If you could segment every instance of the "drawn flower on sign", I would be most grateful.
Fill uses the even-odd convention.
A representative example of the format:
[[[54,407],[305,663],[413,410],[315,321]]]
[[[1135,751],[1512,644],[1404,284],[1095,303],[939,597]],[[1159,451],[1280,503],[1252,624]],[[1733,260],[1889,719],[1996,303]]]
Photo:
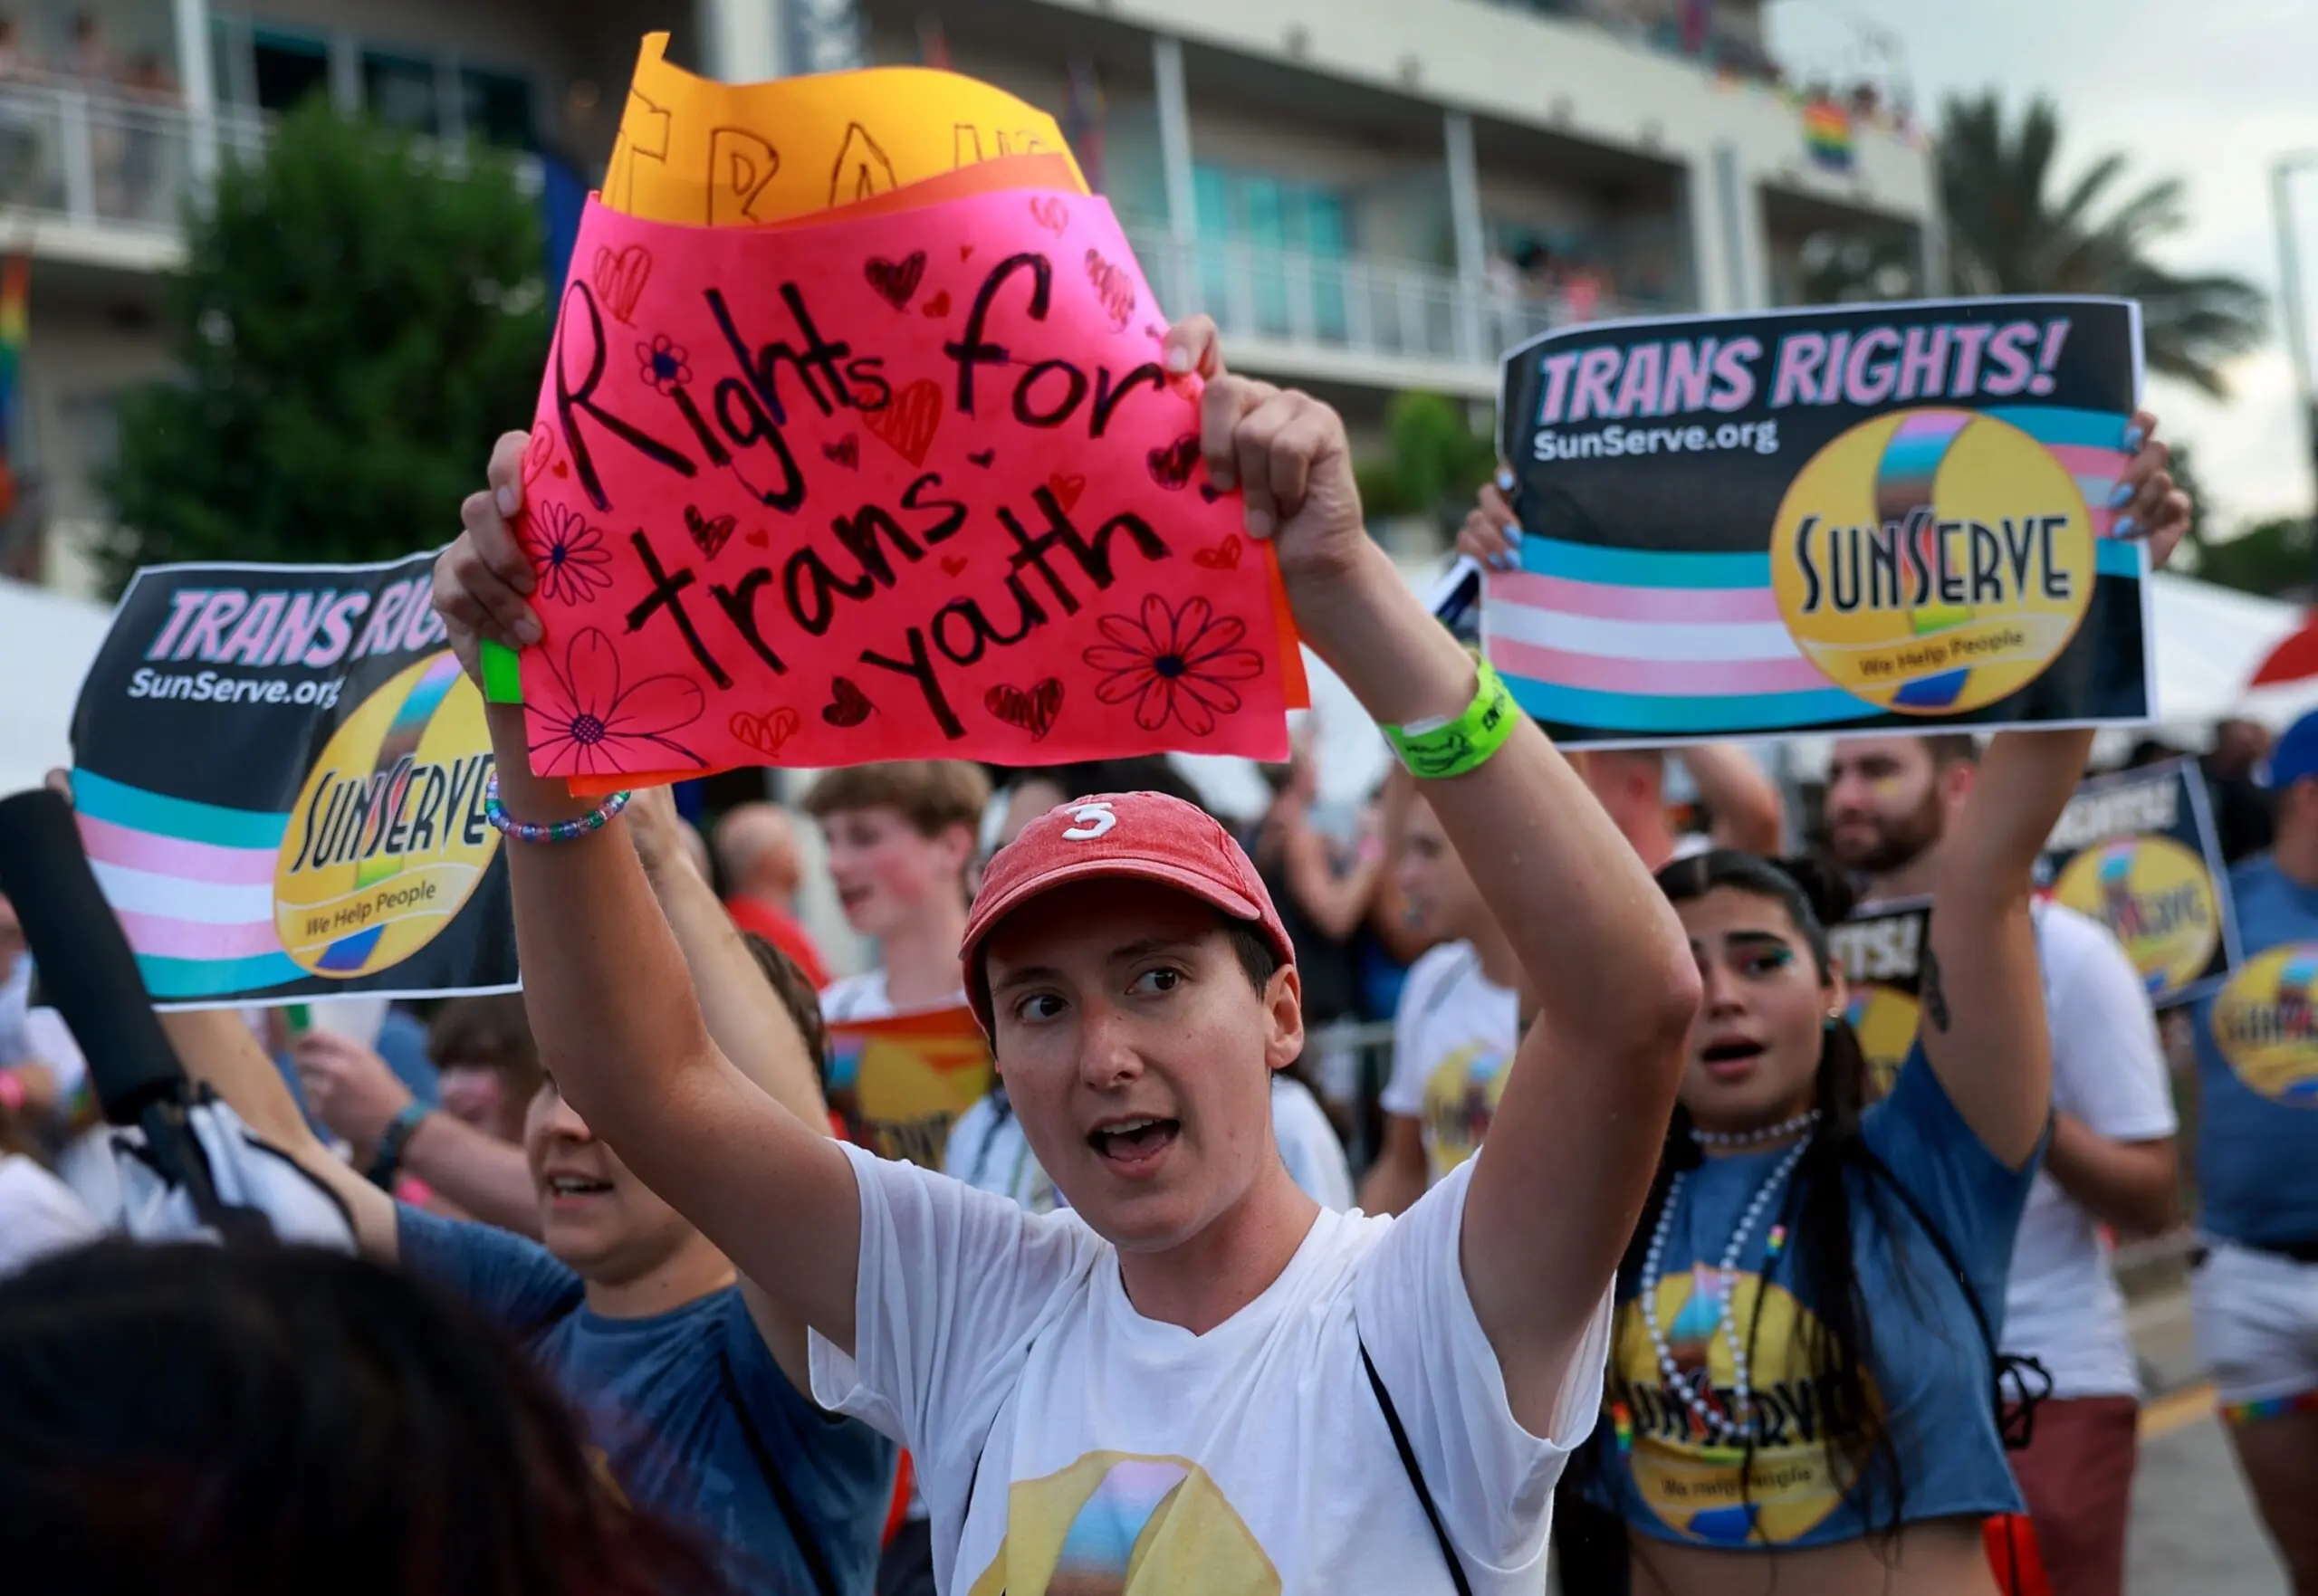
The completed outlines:
[[[665,394],[693,380],[685,346],[675,344],[666,334],[656,334],[648,343],[639,341],[636,347],[642,380],[656,390]]]
[[[600,531],[566,506],[551,501],[541,505],[532,517],[522,542],[537,571],[540,597],[559,604],[585,604],[598,590],[610,586],[609,559]]]
[[[670,753],[695,768],[707,761],[669,735],[697,721],[705,709],[703,691],[694,681],[665,673],[624,684],[618,650],[606,632],[588,626],[574,635],[560,662],[548,655],[550,681],[532,702],[533,769],[546,776],[595,775],[625,770],[666,769]]]
[[[1208,599],[1194,597],[1174,610],[1155,595],[1145,597],[1139,620],[1122,616],[1102,616],[1097,625],[1107,643],[1087,648],[1081,657],[1089,667],[1105,674],[1094,690],[1099,702],[1116,705],[1134,701],[1135,723],[1145,731],[1158,731],[1172,719],[1195,736],[1212,733],[1218,716],[1240,711],[1242,700],[1229,683],[1250,680],[1262,674],[1262,659],[1255,650],[1240,645],[1247,627],[1239,618],[1215,616]]]

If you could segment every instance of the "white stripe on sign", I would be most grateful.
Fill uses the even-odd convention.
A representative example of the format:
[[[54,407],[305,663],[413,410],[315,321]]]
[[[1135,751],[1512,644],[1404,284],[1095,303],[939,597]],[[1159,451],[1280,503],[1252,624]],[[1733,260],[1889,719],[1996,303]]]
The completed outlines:
[[[91,865],[106,899],[116,911],[147,913],[206,925],[237,925],[273,922],[275,902],[273,884],[238,886],[177,879],[125,866],[92,861]]]
[[[1571,653],[1607,658],[1696,663],[1752,662],[1799,658],[1799,651],[1783,625],[1764,622],[1673,623],[1607,619],[1496,602],[1484,607],[1484,625],[1489,636]]]

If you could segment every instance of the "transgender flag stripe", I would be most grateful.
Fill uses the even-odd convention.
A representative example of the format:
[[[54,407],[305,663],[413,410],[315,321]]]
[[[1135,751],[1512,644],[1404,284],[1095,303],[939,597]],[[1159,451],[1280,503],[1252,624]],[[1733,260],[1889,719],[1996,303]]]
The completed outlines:
[[[283,983],[306,974],[281,951],[273,917],[276,856],[287,826],[287,816],[224,808],[146,791],[82,770],[73,775],[77,825],[95,877],[127,935],[151,997],[167,1002]]]

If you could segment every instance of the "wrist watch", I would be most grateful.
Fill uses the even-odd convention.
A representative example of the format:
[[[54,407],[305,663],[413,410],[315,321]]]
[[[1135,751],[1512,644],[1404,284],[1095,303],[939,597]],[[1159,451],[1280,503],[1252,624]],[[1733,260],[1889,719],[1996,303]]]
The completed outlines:
[[[433,1111],[430,1106],[414,1099],[403,1106],[390,1121],[379,1139],[374,1156],[366,1172],[367,1179],[378,1187],[390,1192],[404,1152],[417,1126]]]

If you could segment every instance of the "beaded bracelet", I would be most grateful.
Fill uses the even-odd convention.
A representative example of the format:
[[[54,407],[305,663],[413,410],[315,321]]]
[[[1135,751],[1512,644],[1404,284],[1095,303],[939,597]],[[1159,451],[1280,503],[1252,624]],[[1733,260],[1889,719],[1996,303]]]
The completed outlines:
[[[488,778],[484,799],[486,822],[505,836],[518,841],[541,844],[570,842],[600,829],[627,807],[632,795],[627,791],[617,791],[587,814],[569,819],[545,824],[521,821],[511,817],[501,803],[499,779],[494,769]]]

